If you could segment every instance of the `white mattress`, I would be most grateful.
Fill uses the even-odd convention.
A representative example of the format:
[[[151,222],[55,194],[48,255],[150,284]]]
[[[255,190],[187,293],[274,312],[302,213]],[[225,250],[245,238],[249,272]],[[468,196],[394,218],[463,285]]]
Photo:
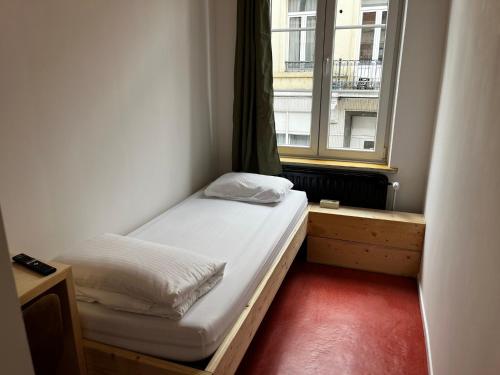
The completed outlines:
[[[205,197],[200,191],[128,235],[141,239],[184,248],[227,262],[224,278],[213,290],[197,301],[181,320],[177,321],[161,318],[111,310],[96,304],[78,302],[84,337],[90,339],[147,354],[179,361],[196,361],[207,357],[215,351],[251,297],[256,288],[307,206],[306,193],[292,190],[281,203],[270,205],[253,204]]]

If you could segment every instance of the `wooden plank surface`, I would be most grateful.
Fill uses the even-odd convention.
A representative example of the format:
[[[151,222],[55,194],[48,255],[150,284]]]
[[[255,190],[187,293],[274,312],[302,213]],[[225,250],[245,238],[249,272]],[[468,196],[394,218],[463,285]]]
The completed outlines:
[[[236,370],[259,326],[283,280],[287,273],[307,233],[307,210],[302,216],[299,222],[280,252],[267,274],[261,282],[249,303],[214,355],[207,367],[206,370],[217,375],[232,375]]]
[[[71,270],[71,266],[55,262],[45,262],[58,269],[54,273],[47,276],[43,276],[14,263],[12,264],[17,293],[20,303],[22,306],[37,298],[46,294],[53,293],[59,297],[61,304],[61,308],[63,328],[63,354],[57,370],[57,374],[86,374],[85,363],[83,352],[81,331],[77,309]]]
[[[352,207],[346,206],[341,206],[337,209],[332,209],[320,207],[319,203],[311,203],[310,206],[309,211],[315,213],[321,213],[335,215],[356,217],[397,222],[420,224],[425,224],[425,219],[422,214],[394,211]]]
[[[44,262],[56,268],[56,272],[47,276],[43,276],[14,263],[12,264],[17,293],[21,305],[23,305],[52,287],[66,278],[69,270],[71,266],[55,262]]]
[[[192,368],[150,356],[119,348],[109,345],[100,343],[90,340],[84,339],[84,348],[87,364],[87,375],[134,375],[138,374],[143,375],[212,375],[207,371]]]
[[[398,169],[395,167],[388,166],[387,164],[375,163],[361,162],[347,161],[343,161],[324,159],[296,158],[298,157],[280,157],[280,159],[283,164],[296,165],[300,165],[318,167],[332,168],[343,169],[373,171],[379,171],[389,173],[395,173]]]
[[[329,209],[323,209],[314,205],[310,208],[309,217],[309,221],[308,234],[312,236],[359,242],[377,245],[383,245],[418,251],[422,249],[425,230],[425,223],[421,215],[398,213],[373,210],[362,210],[350,208],[342,208],[337,210]]]
[[[307,253],[308,261],[318,263],[333,265],[348,268],[358,269],[389,274],[396,275],[414,277],[418,275],[421,259],[421,252],[398,248],[380,245],[366,244],[355,242],[320,237],[308,236],[308,242]]]
[[[71,340],[76,354],[76,360],[80,369],[81,374],[87,374],[86,366],[83,348],[83,339],[79,316],[78,312],[73,279],[71,267],[67,272],[67,276],[64,282],[65,293],[68,299],[67,304],[68,313],[70,317],[71,331],[68,335],[69,336],[68,340]]]

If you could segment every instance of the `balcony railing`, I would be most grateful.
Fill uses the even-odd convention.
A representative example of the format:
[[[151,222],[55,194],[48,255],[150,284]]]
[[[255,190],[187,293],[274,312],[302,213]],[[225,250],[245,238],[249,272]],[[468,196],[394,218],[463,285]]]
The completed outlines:
[[[332,68],[332,90],[379,90],[381,82],[382,62],[375,60],[349,60],[339,59],[333,61]],[[314,61],[285,61],[285,67],[287,72],[305,72],[314,70]]]
[[[382,68],[382,62],[378,61],[349,60],[338,59],[333,61],[332,72],[332,90],[379,90],[380,88]]]

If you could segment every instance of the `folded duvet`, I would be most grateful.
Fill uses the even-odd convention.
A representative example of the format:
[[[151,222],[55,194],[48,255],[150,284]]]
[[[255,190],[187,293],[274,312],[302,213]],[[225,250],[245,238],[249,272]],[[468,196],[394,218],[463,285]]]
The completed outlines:
[[[211,259],[187,250],[114,234],[104,234],[86,241],[77,248],[58,257],[58,261],[71,265],[75,283],[77,299],[88,302],[96,302],[113,309],[158,316],[179,320],[197,300],[213,288],[222,279],[225,266],[224,262]]]

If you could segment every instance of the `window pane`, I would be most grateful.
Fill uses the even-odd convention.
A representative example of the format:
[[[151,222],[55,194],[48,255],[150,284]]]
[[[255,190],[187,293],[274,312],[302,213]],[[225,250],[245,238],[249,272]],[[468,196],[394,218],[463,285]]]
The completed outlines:
[[[275,111],[274,115],[275,117],[275,128],[277,133],[286,133],[287,125],[287,114],[288,113]]]
[[[289,34],[289,47],[288,60],[292,62],[300,62],[300,49],[301,31],[290,31]],[[301,28],[301,17],[290,17],[289,28]]]
[[[277,132],[276,137],[277,135],[277,142],[278,146],[286,145],[286,134]]]
[[[308,135],[302,135],[290,134],[289,137],[289,141],[290,145],[297,146],[308,146],[310,142],[310,136]]]
[[[380,39],[378,53],[378,59],[381,63],[383,61],[383,57],[385,45],[385,43],[386,29],[381,29],[380,32]],[[387,22],[387,11],[383,11],[382,14],[382,21],[381,23],[385,25]]]
[[[306,44],[305,57],[305,61],[311,62],[314,60],[315,42],[315,31],[307,31],[306,34]],[[314,16],[310,16],[308,17],[307,18],[307,28],[315,28],[316,24],[316,17]]]
[[[360,49],[359,60],[364,61],[368,61],[372,59],[375,32],[372,28],[368,30],[362,30],[361,34]]]
[[[382,61],[385,43],[385,28],[381,27],[363,28],[356,28],[356,25],[378,25],[387,23],[387,0],[378,2],[376,7],[365,8],[361,5],[367,1],[356,2],[343,0],[337,0],[337,15],[340,20],[342,28],[334,30],[334,39],[332,69],[332,78],[327,146],[328,149],[363,151],[374,151],[377,140],[377,121],[382,71]]]
[[[288,3],[288,11],[291,12],[296,12],[313,11],[315,12],[317,8],[317,1],[315,0],[289,0]]]
[[[308,0],[272,0],[272,25],[273,79],[275,120],[278,137],[278,145],[290,147],[310,147],[313,76],[315,54],[315,31],[306,28],[316,28],[316,1]],[[302,31],[289,31],[290,28],[300,28]]]
[[[369,12],[366,11],[362,13],[362,25],[374,25],[376,22],[376,12],[373,11]]]
[[[352,149],[359,149],[357,150],[366,149],[372,149],[375,147],[367,147],[365,146],[373,144],[376,136],[376,113],[365,113],[361,112],[359,113],[352,113],[349,121],[345,123],[350,125],[350,129],[345,134],[350,133],[350,138],[348,141],[348,147]]]
[[[359,59],[362,60],[371,60],[373,55],[373,50],[375,33],[375,29],[362,29],[360,48],[360,52]],[[362,25],[372,25],[376,23],[376,12],[362,12]]]
[[[289,126],[288,128],[290,132],[297,133],[307,134],[309,130],[311,119],[311,112],[289,112]]]

